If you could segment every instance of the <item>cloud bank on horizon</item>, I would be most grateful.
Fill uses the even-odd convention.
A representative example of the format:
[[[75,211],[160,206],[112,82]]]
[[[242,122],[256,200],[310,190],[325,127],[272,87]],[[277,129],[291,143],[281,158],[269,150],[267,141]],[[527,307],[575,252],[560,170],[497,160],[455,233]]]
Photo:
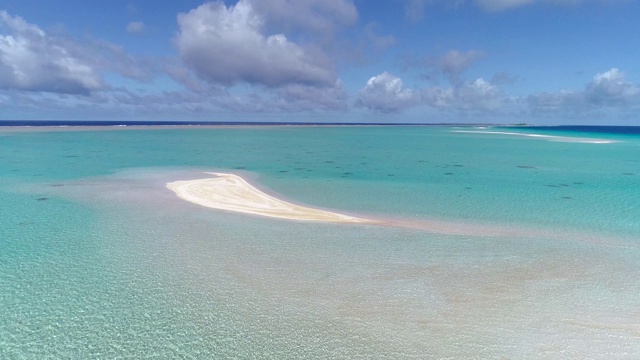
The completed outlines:
[[[158,120],[406,122],[429,123],[446,122],[627,124],[640,126],[640,73],[637,69],[640,42],[634,35],[640,28],[634,16],[640,5],[630,1],[578,0],[399,0],[375,3],[350,0],[250,0],[201,2],[194,0],[169,5],[143,0],[133,1],[115,0],[99,6],[79,6],[70,0],[62,0],[54,6],[25,0],[0,11],[0,119],[105,119]]]

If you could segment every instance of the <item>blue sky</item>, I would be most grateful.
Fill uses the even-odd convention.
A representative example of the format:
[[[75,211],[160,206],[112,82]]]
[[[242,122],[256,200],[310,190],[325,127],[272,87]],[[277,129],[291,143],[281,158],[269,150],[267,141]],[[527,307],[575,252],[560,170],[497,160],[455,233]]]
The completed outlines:
[[[640,125],[640,13],[640,2],[629,0],[330,0],[151,1],[119,1],[23,0],[0,3],[0,119],[147,120],[348,122],[480,122],[499,123]]]

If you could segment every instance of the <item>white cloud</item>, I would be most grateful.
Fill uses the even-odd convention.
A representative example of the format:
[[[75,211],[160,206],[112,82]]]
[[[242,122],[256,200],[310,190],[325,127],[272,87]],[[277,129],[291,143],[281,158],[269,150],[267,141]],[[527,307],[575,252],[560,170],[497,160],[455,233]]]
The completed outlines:
[[[366,107],[372,110],[383,112],[398,112],[416,105],[420,102],[420,95],[412,90],[403,88],[402,79],[386,72],[384,72],[369,79],[365,87],[359,92],[356,105]]]
[[[612,106],[627,105],[625,104],[636,103],[640,100],[640,86],[626,81],[624,74],[618,68],[613,68],[603,73],[597,74],[587,87],[584,92],[585,97],[588,102],[595,105]]]
[[[452,110],[475,113],[493,111],[499,111],[509,100],[497,85],[481,78],[472,81],[460,83],[449,87],[434,86],[418,90],[403,88],[402,79],[385,72],[369,79],[366,86],[359,92],[356,105],[363,106],[376,111],[385,112],[399,112],[414,106],[425,105],[442,110]]]
[[[492,83],[481,78],[455,86],[447,88],[437,87],[428,88],[424,90],[424,99],[427,104],[434,107],[446,109],[452,109],[464,111],[479,111],[498,110],[504,105],[506,98],[500,89]]]
[[[553,93],[544,93],[532,95],[527,98],[529,105],[534,113],[547,113],[551,114],[556,113],[562,114],[571,113],[575,114],[588,112],[604,108],[612,108],[623,109],[627,108],[640,107],[640,86],[626,80],[623,72],[616,68],[613,68],[605,72],[596,74],[591,81],[585,87],[582,91],[571,91],[565,90]]]
[[[127,25],[126,30],[128,33],[133,34],[141,34],[145,32],[146,28],[145,24],[143,22],[139,21],[132,21]]]
[[[502,92],[498,87],[487,81],[481,78],[479,78],[471,82],[467,83],[455,90],[457,103],[457,107],[462,109],[485,110],[489,110],[498,109],[504,99]]]
[[[433,86],[421,89],[421,103],[442,110],[451,110],[476,113],[481,112],[500,111],[505,105],[509,105],[513,102],[503,93],[499,86],[515,81],[514,77],[504,73],[498,73],[490,81],[480,77],[472,81],[463,80],[462,74],[477,61],[486,56],[486,52],[474,49],[465,51],[450,50],[440,56],[428,57],[418,60],[407,58],[406,67],[417,66],[426,68],[429,72],[421,75],[423,79],[429,81]],[[444,76],[448,81],[448,86],[440,86],[440,79]]]
[[[74,53],[74,49],[61,40],[50,36],[37,26],[29,23],[17,16],[13,17],[5,11],[0,11],[0,29],[5,29],[7,33],[0,33],[0,88],[21,90],[84,94],[104,87],[104,85],[95,68],[89,63]]]
[[[226,7],[224,3],[219,1],[204,4],[189,12],[177,15],[180,30],[175,40],[182,61],[200,77],[210,82],[231,85],[238,83],[244,83],[274,87],[296,84],[319,86],[331,86],[336,82],[336,77],[326,56],[320,51],[302,47],[291,41],[283,34],[264,35],[264,18],[255,11],[250,0],[241,0],[234,6]]]
[[[323,35],[328,36],[332,35],[342,27],[355,24],[358,18],[358,12],[352,0],[250,0],[252,6],[255,11],[263,15],[268,25],[281,31],[294,30],[301,30]]]

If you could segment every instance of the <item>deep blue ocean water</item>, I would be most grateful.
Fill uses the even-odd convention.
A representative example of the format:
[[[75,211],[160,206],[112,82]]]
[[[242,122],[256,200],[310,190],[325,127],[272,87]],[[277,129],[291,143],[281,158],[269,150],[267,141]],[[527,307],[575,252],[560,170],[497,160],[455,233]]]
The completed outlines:
[[[633,132],[590,131],[576,128],[401,126],[306,126],[151,128],[0,128],[0,337],[0,358],[431,358],[634,358],[640,351],[640,138]],[[339,211],[424,224],[414,229],[372,226],[300,223],[221,212],[184,202],[164,187],[168,181],[201,177],[214,170],[237,172],[262,187],[292,201]],[[430,225],[453,232],[429,230]]]

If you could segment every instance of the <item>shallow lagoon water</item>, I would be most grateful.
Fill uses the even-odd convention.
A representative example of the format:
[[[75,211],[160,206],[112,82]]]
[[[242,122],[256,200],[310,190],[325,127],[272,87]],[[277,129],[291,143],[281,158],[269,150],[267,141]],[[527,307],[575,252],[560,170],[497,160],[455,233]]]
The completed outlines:
[[[640,352],[640,208],[640,139],[616,135],[617,143],[601,144],[566,142],[487,133],[455,133],[453,128],[394,127],[265,128],[191,129],[4,133],[0,139],[0,240],[3,250],[0,256],[0,358],[115,358],[119,357],[218,358],[632,358]],[[438,221],[479,230],[497,226],[514,229],[515,236],[449,235],[413,229],[361,225],[316,224],[267,219],[206,209],[180,200],[164,187],[167,181],[194,178],[213,170],[237,171],[265,189],[304,204],[353,213],[413,221]]]

